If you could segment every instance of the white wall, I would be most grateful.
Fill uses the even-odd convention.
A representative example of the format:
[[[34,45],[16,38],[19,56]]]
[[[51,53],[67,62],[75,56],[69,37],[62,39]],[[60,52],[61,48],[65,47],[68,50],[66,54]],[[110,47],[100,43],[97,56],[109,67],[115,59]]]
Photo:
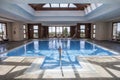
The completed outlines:
[[[95,24],[91,24],[91,39],[93,39],[93,25]]]
[[[109,34],[108,35],[108,40],[112,40],[112,36],[113,28],[112,29],[113,25],[112,27],[112,22],[108,22],[108,28],[107,29]]]
[[[15,41],[19,41],[24,40],[23,33],[24,35],[23,30],[23,26],[22,28],[23,24],[24,23],[19,22],[16,22],[12,23],[12,40]]]
[[[98,22],[100,23],[95,23],[96,27],[96,35],[95,39],[98,40],[108,40],[109,38],[108,33],[109,35],[108,27],[109,29],[108,23],[102,22]]]
[[[11,40],[12,42],[12,23],[11,22],[7,22],[7,36],[10,42]]]
[[[24,40],[24,34],[23,29],[23,25],[26,25],[27,27],[27,24],[20,22],[7,22],[7,36],[10,42],[11,41],[19,41]],[[25,39],[28,39],[28,35],[27,38]]]
[[[35,16],[40,16],[38,17],[43,16],[43,17],[46,16],[65,16],[63,17],[67,16],[65,17],[70,16],[84,16],[85,15],[84,11],[79,11],[81,10],[77,11],[79,10],[73,11],[63,11],[65,10],[61,11],[56,11],[58,10],[53,11],[49,10],[51,11],[37,11],[35,12]]]

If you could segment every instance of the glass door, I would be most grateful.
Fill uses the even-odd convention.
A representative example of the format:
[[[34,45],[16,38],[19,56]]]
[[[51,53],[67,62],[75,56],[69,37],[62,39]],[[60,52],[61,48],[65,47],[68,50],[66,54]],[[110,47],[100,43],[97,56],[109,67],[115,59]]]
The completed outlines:
[[[33,28],[33,38],[38,38],[39,37],[38,34],[38,25],[34,25]]]
[[[0,36],[1,40],[6,40],[7,38],[7,37],[6,24],[4,23],[0,23]]]
[[[52,37],[61,37],[61,38],[65,37],[69,37],[70,35],[70,27],[63,27],[57,26],[59,27],[51,27],[47,28],[49,29],[48,32],[49,30],[49,35],[50,39]]]
[[[85,25],[80,25],[80,38],[85,38]]]
[[[49,30],[49,36],[50,38],[55,37],[55,27],[49,27],[48,30],[49,28],[48,32]]]
[[[116,40],[120,40],[120,23],[114,23],[113,26],[113,39]]]
[[[64,33],[62,33],[64,37],[69,37],[70,35],[70,27],[63,27],[63,31],[62,32]]]

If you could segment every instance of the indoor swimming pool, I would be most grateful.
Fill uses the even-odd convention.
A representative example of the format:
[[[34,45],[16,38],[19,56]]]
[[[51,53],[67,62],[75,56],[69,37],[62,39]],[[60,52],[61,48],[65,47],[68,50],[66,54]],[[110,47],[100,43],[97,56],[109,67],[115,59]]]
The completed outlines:
[[[1,55],[3,57],[15,56],[34,57],[44,56],[45,58],[44,62],[43,63],[40,67],[42,69],[49,69],[60,68],[60,66],[61,64],[63,69],[64,68],[68,69],[69,67],[76,68],[81,68],[81,67],[77,59],[77,56],[83,56],[81,57],[92,56],[110,56],[115,55],[115,54],[107,50],[102,48],[95,44],[88,42],[84,40],[79,40],[63,39],[50,39],[48,40],[35,40],[29,43],[12,50],[9,51]],[[62,50],[61,53],[61,62],[60,59],[60,54],[58,50],[60,46]]]

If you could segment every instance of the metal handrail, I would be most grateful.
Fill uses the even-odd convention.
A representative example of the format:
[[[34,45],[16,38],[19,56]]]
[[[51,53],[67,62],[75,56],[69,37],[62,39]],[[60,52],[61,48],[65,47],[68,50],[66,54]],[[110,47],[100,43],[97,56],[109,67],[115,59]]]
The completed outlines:
[[[62,57],[62,49],[60,45],[58,49],[59,53],[59,54],[60,66],[62,68],[61,55]]]

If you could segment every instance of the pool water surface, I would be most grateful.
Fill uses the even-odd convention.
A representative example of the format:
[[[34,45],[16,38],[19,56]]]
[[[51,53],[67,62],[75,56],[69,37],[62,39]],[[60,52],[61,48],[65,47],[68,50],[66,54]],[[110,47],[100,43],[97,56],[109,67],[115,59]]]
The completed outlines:
[[[37,40],[25,45],[15,49],[7,52],[8,53],[2,54],[5,56],[19,56],[32,57],[30,56],[34,57],[45,56],[45,59],[41,67],[40,65],[41,70],[42,69],[52,69],[56,68],[56,69],[61,67],[62,65],[62,68],[67,68],[65,69],[72,68],[82,68],[79,63],[77,59],[77,56],[110,56],[114,55],[113,53],[108,51],[108,50],[103,49],[100,47],[94,44],[88,42],[84,40],[78,40],[62,39],[50,39],[48,40],[41,40],[39,41]],[[62,50],[61,57],[61,62],[60,59],[60,54],[58,50],[58,49],[60,46]]]

